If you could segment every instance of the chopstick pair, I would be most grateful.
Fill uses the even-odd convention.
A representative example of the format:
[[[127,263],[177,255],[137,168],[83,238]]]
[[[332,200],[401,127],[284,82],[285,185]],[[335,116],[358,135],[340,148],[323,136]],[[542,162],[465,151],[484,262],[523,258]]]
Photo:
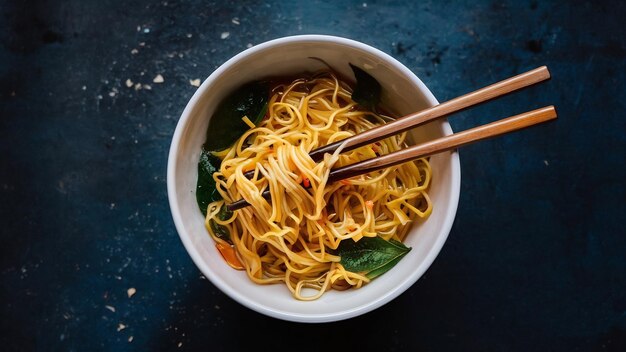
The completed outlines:
[[[546,65],[538,68],[493,84],[424,110],[400,118],[390,123],[380,126],[343,140],[313,150],[309,154],[314,161],[321,161],[325,153],[333,153],[340,145],[344,145],[342,153],[381,140],[454,113],[544,81],[551,77]],[[374,158],[331,170],[328,181],[330,183],[375,171],[381,169],[453,149],[482,140],[498,136],[555,119],[557,115],[554,106],[547,106],[470,129]],[[249,205],[243,198],[227,205],[228,209],[232,211],[240,209]],[[270,199],[270,191],[266,190],[262,195],[266,199]]]

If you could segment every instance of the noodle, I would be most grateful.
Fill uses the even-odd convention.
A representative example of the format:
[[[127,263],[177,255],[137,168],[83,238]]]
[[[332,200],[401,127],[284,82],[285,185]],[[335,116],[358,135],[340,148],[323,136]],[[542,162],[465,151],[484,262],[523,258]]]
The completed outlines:
[[[237,254],[250,279],[259,284],[284,283],[295,298],[302,300],[314,300],[330,289],[341,290],[360,287],[371,280],[366,275],[345,270],[336,251],[341,241],[357,241],[364,237],[379,236],[386,240],[403,241],[413,220],[428,217],[432,210],[432,204],[426,192],[431,178],[431,170],[427,159],[410,162],[365,175],[329,184],[327,180],[331,169],[396,151],[405,146],[406,133],[341,154],[341,148],[331,155],[327,154],[321,162],[316,163],[307,155],[314,149],[359,133],[384,123],[382,116],[359,109],[351,97],[352,89],[329,73],[310,80],[301,79],[274,88],[269,102],[267,116],[257,127],[249,129],[229,150],[219,153],[222,161],[220,170],[212,175],[224,201],[212,202],[207,210],[206,227],[216,242],[229,244],[217,237],[209,223],[213,221],[227,228]],[[235,211],[229,219],[220,219],[218,213],[223,205],[242,198],[252,205]],[[268,189],[271,193],[271,201],[264,199],[260,193]],[[249,180],[243,173],[252,170],[255,175]],[[316,290],[315,295],[308,294],[306,288]]]

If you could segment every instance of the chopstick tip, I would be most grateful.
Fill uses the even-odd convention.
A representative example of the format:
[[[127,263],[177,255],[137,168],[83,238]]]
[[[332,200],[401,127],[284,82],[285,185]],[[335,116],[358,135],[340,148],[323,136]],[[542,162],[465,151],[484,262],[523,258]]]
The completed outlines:
[[[555,106],[554,105],[550,105],[549,108],[551,108],[553,114],[553,118],[558,118],[558,114]]]

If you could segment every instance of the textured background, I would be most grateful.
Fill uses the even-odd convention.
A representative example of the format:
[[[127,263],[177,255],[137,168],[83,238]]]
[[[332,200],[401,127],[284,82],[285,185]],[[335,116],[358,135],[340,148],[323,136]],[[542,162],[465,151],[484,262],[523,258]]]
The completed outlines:
[[[235,349],[251,342],[259,346],[303,349],[336,348],[393,350],[558,350],[563,351],[626,350],[625,134],[626,7],[619,1],[454,1],[291,1],[190,2],[168,1],[53,0],[49,1],[3,1],[0,5],[0,210],[0,344],[3,350],[108,350]],[[281,36],[313,33],[333,34],[359,40],[391,54],[416,73],[441,101],[540,65],[549,65],[553,81],[453,117],[450,121],[455,131],[548,104],[556,105],[560,115],[557,122],[462,149],[462,192],[456,221],[445,247],[425,276],[396,300],[369,314],[339,323],[312,325],[283,322],[257,314],[232,301],[201,276],[183,248],[172,222],[166,196],[166,157],[178,117],[196,88],[188,81],[206,77],[220,64],[246,47]],[[138,292],[129,299],[125,290],[135,287]],[[151,82],[158,73],[164,77],[164,83]]]

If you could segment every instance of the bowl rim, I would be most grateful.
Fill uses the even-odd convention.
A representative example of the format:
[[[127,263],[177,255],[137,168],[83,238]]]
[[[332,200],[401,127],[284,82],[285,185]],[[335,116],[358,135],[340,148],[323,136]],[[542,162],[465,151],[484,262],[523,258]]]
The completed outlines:
[[[441,232],[428,253],[419,266],[411,275],[411,280],[405,280],[391,291],[368,304],[345,310],[331,313],[315,314],[301,314],[269,307],[249,299],[230,287],[205,264],[191,237],[185,230],[176,194],[176,174],[178,150],[183,131],[191,118],[193,110],[211,84],[232,66],[248,56],[273,47],[296,43],[330,43],[351,47],[371,54],[391,65],[418,86],[421,92],[431,106],[440,104],[429,89],[413,72],[392,56],[376,48],[358,41],[342,37],[327,35],[307,34],[282,37],[261,43],[242,51],[222,64],[205,79],[190,99],[182,113],[172,137],[167,163],[167,191],[170,208],[176,229],[185,248],[192,260],[205,277],[220,290],[239,303],[248,308],[265,315],[284,320],[296,322],[315,323],[337,321],[347,319],[367,313],[391,301],[404,292],[417,281],[432,264],[442,249],[450,232],[456,216],[460,194],[461,172],[458,151],[450,152],[450,173],[452,188],[448,198],[449,206]],[[453,134],[452,129],[447,120],[442,120],[442,127],[445,135]]]

